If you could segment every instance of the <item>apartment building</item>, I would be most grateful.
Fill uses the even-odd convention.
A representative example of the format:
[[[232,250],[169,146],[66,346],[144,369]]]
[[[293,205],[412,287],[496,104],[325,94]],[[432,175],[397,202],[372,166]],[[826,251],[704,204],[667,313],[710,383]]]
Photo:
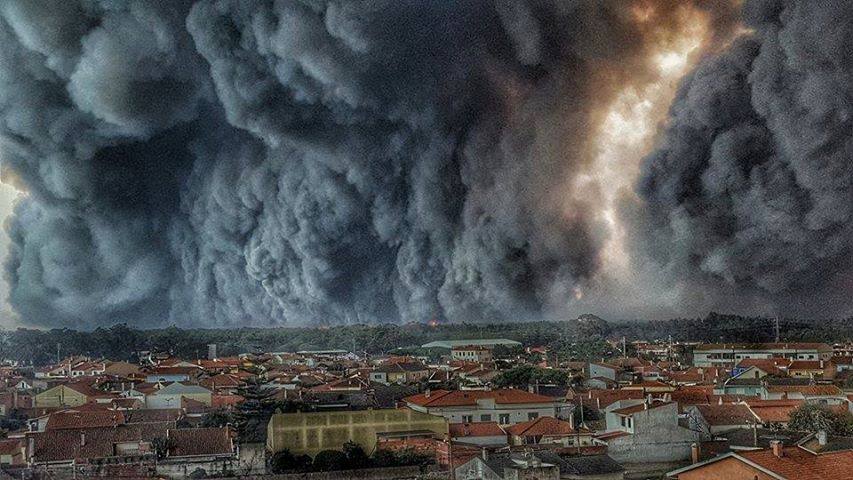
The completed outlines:
[[[410,409],[432,415],[443,416],[451,423],[496,422],[501,425],[512,425],[546,416],[557,417],[567,407],[564,400],[531,393],[523,390],[509,389],[487,391],[453,391],[439,390],[406,397],[404,401]]]
[[[696,346],[693,352],[693,365],[697,367],[732,366],[746,359],[763,359],[784,358],[794,360],[828,361],[832,358],[833,350],[831,346],[825,343],[782,342],[778,343],[766,343],[748,344],[742,343],[720,344],[703,344]]]

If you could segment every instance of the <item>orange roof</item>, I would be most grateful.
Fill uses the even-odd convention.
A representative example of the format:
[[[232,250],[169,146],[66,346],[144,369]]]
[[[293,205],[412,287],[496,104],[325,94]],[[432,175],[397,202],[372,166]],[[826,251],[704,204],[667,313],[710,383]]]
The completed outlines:
[[[712,426],[731,425],[740,425],[753,424],[757,421],[755,416],[746,405],[738,404],[724,404],[722,405],[696,405],[697,410],[701,413],[702,417]]]
[[[673,402],[654,402],[649,405],[645,403],[613,410],[612,412],[618,415],[629,416],[641,411],[658,408],[667,405],[671,404]]]
[[[436,407],[476,405],[478,400],[491,399],[497,404],[525,404],[554,403],[556,399],[549,397],[531,393],[523,390],[509,389],[501,389],[489,391],[462,391],[456,390],[452,391],[440,390],[434,391],[428,394],[424,393],[404,398],[406,402],[426,407]]]
[[[569,422],[560,420],[553,417],[544,416],[533,420],[516,424],[509,427],[505,430],[509,433],[516,436],[531,436],[554,435],[570,435],[579,433],[572,427]],[[582,432],[591,433],[585,429],[581,429]]]
[[[617,401],[629,399],[643,399],[645,396],[642,390],[605,390],[593,389],[595,390],[590,390],[586,396],[581,396],[580,400],[587,404],[591,403],[594,404],[598,400],[598,408],[603,409]]]
[[[67,410],[54,413],[50,415],[46,424],[45,430],[109,427],[125,423],[125,418],[122,412],[105,410],[86,410],[82,411],[74,410]]]
[[[830,362],[826,362],[815,360],[798,360],[792,362],[789,367],[789,370],[822,370],[826,368],[830,365]]]
[[[737,365],[737,367],[744,369],[751,367],[755,367],[769,374],[778,374],[783,373],[781,369],[789,367],[792,362],[790,359],[782,358],[761,359],[753,358],[741,360]]]
[[[773,393],[786,393],[795,392],[807,395],[842,395],[842,391],[837,386],[831,385],[770,385],[766,387],[766,391]]]
[[[847,450],[816,455],[797,447],[783,448],[783,454],[781,458],[773,454],[772,450],[751,451],[739,453],[739,455],[761,466],[790,480],[810,480],[814,479],[829,480],[849,480],[853,467],[853,451]]]
[[[449,424],[449,433],[451,437],[472,437],[495,436],[505,436],[506,434],[504,430],[495,422],[479,422],[475,423],[465,423]]]

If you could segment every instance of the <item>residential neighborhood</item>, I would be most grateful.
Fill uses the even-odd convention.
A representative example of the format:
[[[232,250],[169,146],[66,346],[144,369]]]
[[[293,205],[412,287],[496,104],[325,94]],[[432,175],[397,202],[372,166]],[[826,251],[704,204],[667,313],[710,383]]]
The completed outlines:
[[[230,478],[331,470],[371,472],[372,478],[452,478],[461,480],[535,478],[607,479],[782,478],[850,478],[801,475],[853,467],[853,399],[850,346],[806,343],[731,345],[704,344],[651,346],[639,341],[629,354],[617,347],[613,355],[589,361],[551,359],[546,348],[500,339],[443,340],[422,346],[424,354],[367,354],[346,349],[253,353],[218,358],[212,345],[207,358],[179,358],[166,352],[144,352],[137,362],[73,356],[39,367],[8,364],[0,368],[3,386],[0,396],[5,438],[0,441],[2,470],[15,478],[49,478],[53,475],[156,478]]]

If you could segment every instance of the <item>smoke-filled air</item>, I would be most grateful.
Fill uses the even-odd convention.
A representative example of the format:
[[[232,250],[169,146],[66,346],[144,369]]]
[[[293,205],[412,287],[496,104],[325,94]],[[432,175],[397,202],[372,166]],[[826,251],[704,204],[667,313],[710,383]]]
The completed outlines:
[[[14,323],[27,326],[88,328],[122,322],[141,328],[168,325],[217,327],[390,322],[494,322],[567,319],[589,311],[610,318],[697,316],[712,308],[748,314],[836,316],[853,312],[853,12],[847,2],[626,0],[297,1],[10,1],[0,3],[0,154],[3,182],[17,191],[13,212],[6,220],[5,280]]]

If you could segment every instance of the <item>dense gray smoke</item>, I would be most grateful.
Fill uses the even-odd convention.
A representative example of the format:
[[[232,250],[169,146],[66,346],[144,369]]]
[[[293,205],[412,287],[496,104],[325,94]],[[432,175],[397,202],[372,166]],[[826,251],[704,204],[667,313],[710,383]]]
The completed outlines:
[[[657,79],[649,59],[681,26],[683,9],[700,8],[713,19],[714,41],[724,42],[735,23],[729,2],[631,1],[277,1],[125,2],[82,0],[78,2],[3,2],[0,10],[0,146],[5,174],[28,193],[7,227],[13,243],[6,267],[11,302],[23,324],[83,327],[124,321],[141,327],[168,324],[215,326],[442,320],[462,321],[558,318],[571,306],[573,290],[602,274],[600,255],[608,233],[596,211],[598,199],[572,191],[574,179],[591,168],[591,140],[604,108],[627,85],[641,86]],[[749,34],[699,67],[683,84],[659,150],[647,160],[638,201],[629,212],[633,257],[645,270],[656,269],[664,285],[686,280],[733,309],[760,299],[799,298],[849,270],[851,195],[851,16],[842,2],[747,3]]]
[[[744,4],[744,21],[753,33],[745,35],[722,54],[703,62],[683,83],[671,110],[671,119],[659,149],[647,159],[639,191],[646,203],[638,211],[636,247],[648,253],[669,271],[672,283],[679,281],[694,284],[689,290],[705,292],[693,300],[713,304],[724,295],[735,309],[751,296],[755,310],[824,315],[850,314],[851,264],[853,197],[853,13],[848,2],[758,1]]]

